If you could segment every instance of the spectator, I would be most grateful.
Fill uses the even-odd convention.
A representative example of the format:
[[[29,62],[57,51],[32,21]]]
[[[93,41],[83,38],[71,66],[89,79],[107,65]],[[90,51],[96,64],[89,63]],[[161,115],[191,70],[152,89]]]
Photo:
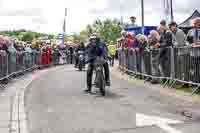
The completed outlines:
[[[199,17],[195,19],[194,19],[192,23],[193,27],[188,33],[187,37],[187,41],[191,44],[192,44],[192,47],[200,47],[200,17]]]
[[[70,64],[73,64],[73,59],[74,53],[74,49],[71,45],[68,50],[69,52],[69,57],[68,55],[69,59]]]
[[[2,36],[0,36],[0,37],[1,50],[3,50],[7,52],[8,54],[8,47],[6,43],[8,43],[4,40],[6,39]]]
[[[172,41],[172,33],[167,29],[166,25],[162,24],[164,25],[161,24],[159,28],[160,38],[159,44],[158,42],[155,46],[155,47],[159,48],[159,63],[161,67],[162,76],[165,77],[170,77],[170,51],[169,47],[173,46]]]
[[[5,45],[6,45],[9,56],[8,60],[9,58],[9,65],[8,70],[9,68],[9,74],[16,71],[16,49],[15,49],[13,44],[10,40],[10,38],[6,37],[4,39]]]
[[[44,46],[44,42],[42,45],[43,45],[41,48],[41,55],[42,53],[41,61],[42,65],[47,65],[47,50],[45,44]]]
[[[150,64],[150,57],[149,59],[150,55],[149,50],[148,40],[146,36],[144,35],[142,35],[140,36],[138,42],[139,40],[140,53],[142,56],[142,65],[143,67],[142,72],[144,72],[146,74],[150,75],[151,73],[151,71],[147,68],[151,68],[147,65]]]
[[[175,65],[175,77],[182,80],[188,81],[189,75],[189,68],[188,63],[189,65],[189,57],[187,53],[188,53],[185,48],[182,47],[186,46],[186,38],[185,34],[182,30],[178,28],[178,26],[176,22],[171,22],[169,25],[169,27],[172,33],[173,37],[173,46],[176,47],[175,50],[175,63],[174,61]]]
[[[190,55],[192,59],[192,69],[194,72],[192,75],[193,79],[191,80],[194,82],[200,83],[200,70],[199,72],[200,64],[200,19],[199,17],[195,19],[194,19],[192,23],[193,23],[193,28],[188,32],[187,39],[190,44],[192,48],[190,54]]]
[[[135,37],[134,33],[129,32],[127,36],[127,47],[130,49],[134,47]]]
[[[50,45],[47,45],[47,64],[51,64],[52,62],[52,49]]]
[[[3,36],[0,36],[0,70],[1,68],[0,74],[0,78],[4,77],[5,75],[6,77],[7,71],[7,56],[6,58],[7,55],[6,50],[3,48],[5,48],[4,45],[4,40]]]
[[[165,20],[161,20],[160,22],[160,26],[161,25],[166,27],[167,25]]]
[[[115,43],[114,45],[112,41],[108,47],[109,53],[109,54],[111,58],[110,61],[110,65],[113,66],[114,66],[114,62],[116,54],[117,49],[116,51],[116,46]]]
[[[158,56],[159,58],[159,49],[158,51],[157,46],[160,40],[160,36],[158,32],[154,30],[153,29],[150,33],[149,38],[149,46],[151,50],[151,62],[152,66],[151,70],[152,72],[152,76],[155,76],[152,79],[151,83],[154,84],[160,83],[159,82],[158,78],[155,78],[160,76],[159,61]]]
[[[138,47],[135,48],[139,50],[136,51],[137,55],[136,53],[137,57],[136,55],[137,59],[136,58],[137,62],[137,69],[139,73],[146,73],[145,68],[146,67],[147,69],[147,64],[145,64],[149,62],[144,62],[148,60],[145,60],[145,56],[144,53],[147,47],[147,45],[148,41],[146,36],[144,35],[139,34],[136,38],[137,38]]]
[[[182,30],[178,28],[178,26],[176,22],[171,22],[169,25],[170,31],[172,32],[173,38],[173,45],[176,47],[182,47],[186,45],[186,38],[185,34]]]
[[[130,22],[132,23],[126,25],[125,27],[126,29],[129,28],[134,28],[139,26],[136,24],[136,17],[135,16],[131,16],[130,18]]]
[[[121,34],[122,36],[120,44],[121,44],[121,48],[120,52],[121,56],[121,63],[123,67],[126,67],[127,63],[126,53],[127,43],[127,32],[126,31],[122,31]]]
[[[32,67],[32,53],[31,44],[26,44],[25,47],[25,60],[26,68],[28,68]]]
[[[3,42],[3,38],[4,37],[0,36],[0,50],[3,50],[3,44],[4,46]]]
[[[17,56],[16,60],[17,62],[17,71],[22,70],[23,69],[25,64],[24,63],[24,55],[25,55],[23,46],[22,42],[18,42],[20,41],[16,42],[16,46]]]

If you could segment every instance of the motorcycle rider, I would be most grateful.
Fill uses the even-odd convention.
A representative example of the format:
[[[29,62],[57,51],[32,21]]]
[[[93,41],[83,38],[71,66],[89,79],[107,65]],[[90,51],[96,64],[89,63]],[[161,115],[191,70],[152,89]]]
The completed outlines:
[[[101,41],[100,36],[99,38],[98,34],[93,34],[90,38],[89,43],[87,47],[88,62],[87,77],[87,90],[86,88],[85,92],[90,93],[92,88],[92,79],[94,67],[94,63],[97,56],[101,56],[104,57],[105,60],[108,60],[108,49],[105,43]],[[105,75],[106,85],[109,86],[110,86],[110,80],[109,65],[107,61],[103,66],[104,66]]]
[[[78,46],[76,50],[75,49],[76,54],[75,61],[75,67],[77,67],[79,60],[79,56],[78,52],[81,51],[85,52],[85,46],[83,42],[81,42]]]
[[[68,53],[69,57],[69,63],[72,64],[73,64],[73,56],[74,50],[72,46],[70,46],[68,50],[69,54]]]

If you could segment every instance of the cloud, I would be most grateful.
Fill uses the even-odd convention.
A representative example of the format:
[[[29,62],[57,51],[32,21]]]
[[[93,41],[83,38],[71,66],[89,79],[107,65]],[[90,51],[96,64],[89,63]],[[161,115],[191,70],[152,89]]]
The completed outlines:
[[[97,18],[101,19],[110,18],[120,18],[121,14],[123,17],[125,22],[128,22],[130,16],[137,16],[137,23],[141,25],[141,6],[140,4],[141,0],[58,0],[0,0],[0,29],[13,29],[26,28],[42,32],[55,32],[57,33],[62,32],[63,19],[64,13],[64,8],[67,7],[68,9],[68,15],[66,19],[67,24],[66,29],[67,33],[78,32],[84,28],[88,23],[92,23]],[[163,16],[163,5],[162,0],[144,0],[145,12],[145,25],[158,25],[160,20]],[[195,9],[199,9],[200,0],[177,0],[173,1],[174,5],[174,14],[176,22],[181,22],[191,15]]]
[[[39,8],[28,8],[26,9],[0,9],[0,16],[41,16],[42,14],[42,10]]]

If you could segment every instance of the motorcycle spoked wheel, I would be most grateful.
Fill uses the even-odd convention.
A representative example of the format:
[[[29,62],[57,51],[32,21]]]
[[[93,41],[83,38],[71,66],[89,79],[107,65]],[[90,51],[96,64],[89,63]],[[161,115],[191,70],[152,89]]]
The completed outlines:
[[[95,82],[96,87],[100,89],[100,92],[102,96],[105,96],[105,89],[106,85],[104,75],[101,71],[97,71],[96,73]]]

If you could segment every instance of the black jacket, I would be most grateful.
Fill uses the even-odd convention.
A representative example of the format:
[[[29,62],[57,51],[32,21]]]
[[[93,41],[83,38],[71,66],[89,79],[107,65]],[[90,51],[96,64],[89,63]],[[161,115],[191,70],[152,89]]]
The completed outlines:
[[[160,39],[160,53],[159,54],[160,58],[164,57],[168,57],[169,55],[169,50],[170,52],[169,48],[173,46],[172,40],[173,38],[172,37],[172,33],[169,31],[165,31],[165,32],[161,34]]]
[[[160,48],[164,48],[168,47],[173,46],[172,39],[172,33],[169,31],[165,31],[165,32],[161,34],[160,39]]]
[[[108,49],[105,43],[100,41],[95,45],[91,44],[88,44],[87,48],[86,49],[86,53],[88,56],[88,61],[89,63],[93,63],[96,57],[98,56],[102,56],[106,58],[108,55]]]

